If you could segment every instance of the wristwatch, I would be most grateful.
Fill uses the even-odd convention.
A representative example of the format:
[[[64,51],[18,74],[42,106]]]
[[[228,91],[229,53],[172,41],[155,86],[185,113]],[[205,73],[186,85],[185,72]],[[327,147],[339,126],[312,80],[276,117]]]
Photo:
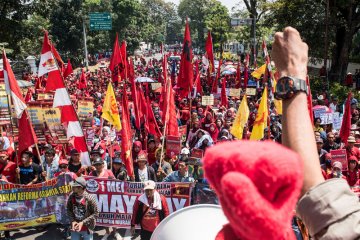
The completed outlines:
[[[277,81],[276,88],[274,95],[275,98],[279,100],[284,100],[292,98],[296,93],[300,92],[304,92],[308,95],[308,88],[305,80],[303,80],[298,78],[287,76],[283,76],[285,77],[282,77]]]

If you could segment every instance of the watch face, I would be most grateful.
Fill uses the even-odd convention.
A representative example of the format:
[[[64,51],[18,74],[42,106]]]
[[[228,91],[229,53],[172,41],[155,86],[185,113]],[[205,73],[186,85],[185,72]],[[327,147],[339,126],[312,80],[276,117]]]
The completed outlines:
[[[276,88],[275,97],[279,99],[283,99],[288,97],[289,93],[291,93],[292,92],[294,87],[294,83],[293,79],[285,77],[279,79],[276,85]]]

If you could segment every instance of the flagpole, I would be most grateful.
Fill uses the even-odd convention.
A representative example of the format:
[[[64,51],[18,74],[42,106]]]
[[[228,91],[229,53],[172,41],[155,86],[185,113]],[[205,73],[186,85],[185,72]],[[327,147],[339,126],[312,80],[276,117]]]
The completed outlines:
[[[168,116],[169,106],[167,106],[165,116],[165,122],[163,132],[162,146],[161,150],[161,154],[159,164],[159,168],[161,168],[163,159],[164,149],[165,140],[166,136],[166,131],[168,119],[167,121],[166,117]],[[166,99],[168,100],[170,96],[169,95],[171,94],[169,94],[172,89],[170,89],[170,85],[168,79],[166,79],[167,87],[166,85],[167,89],[167,97]]]
[[[15,141],[14,134],[13,125],[12,114],[10,105],[10,101],[9,99],[11,96],[7,94],[7,98],[8,108],[10,119],[10,126],[12,134],[12,138],[13,140],[14,146],[16,153],[16,166],[18,169],[19,161],[19,157],[18,150],[15,149],[17,149],[15,145]],[[17,145],[19,145],[18,143]],[[18,177],[18,174],[17,175]]]

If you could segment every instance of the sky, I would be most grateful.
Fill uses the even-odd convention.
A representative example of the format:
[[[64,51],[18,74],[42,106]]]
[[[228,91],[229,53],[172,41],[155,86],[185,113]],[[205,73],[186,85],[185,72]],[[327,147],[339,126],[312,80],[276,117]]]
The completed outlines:
[[[236,5],[238,3],[242,1],[240,0],[219,0],[221,3],[229,9],[229,12],[231,12],[232,7]],[[164,0],[167,2],[172,2],[178,5],[180,1],[181,0]]]

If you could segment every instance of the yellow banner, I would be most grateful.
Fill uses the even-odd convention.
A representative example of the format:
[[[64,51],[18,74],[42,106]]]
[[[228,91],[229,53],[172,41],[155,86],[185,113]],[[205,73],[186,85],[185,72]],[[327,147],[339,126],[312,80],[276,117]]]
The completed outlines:
[[[92,117],[94,110],[94,103],[92,101],[86,100],[79,100],[78,103],[78,107],[77,112],[80,120],[85,120],[87,118]]]

